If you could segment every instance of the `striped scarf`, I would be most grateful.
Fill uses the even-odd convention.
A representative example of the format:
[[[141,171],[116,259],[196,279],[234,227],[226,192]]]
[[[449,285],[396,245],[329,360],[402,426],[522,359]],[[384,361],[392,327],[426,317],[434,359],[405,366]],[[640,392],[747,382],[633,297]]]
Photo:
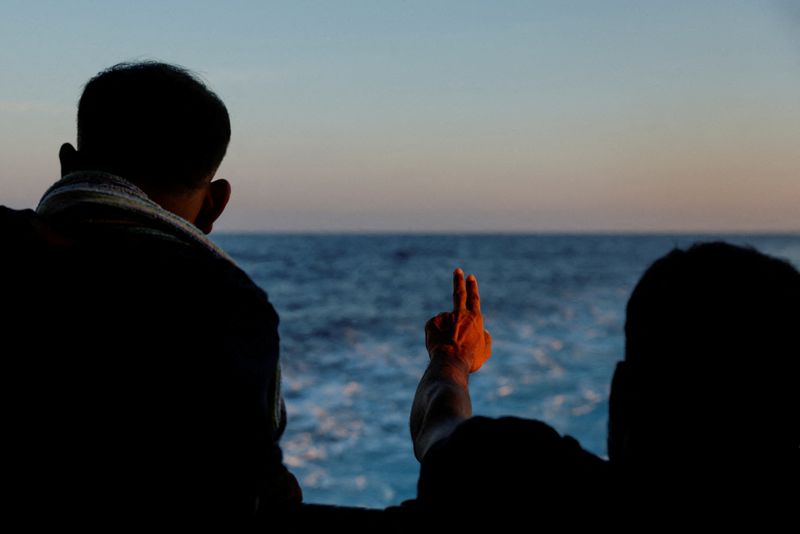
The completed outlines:
[[[169,237],[204,248],[216,256],[235,264],[229,256],[193,224],[179,216],[166,210],[152,200],[136,185],[118,176],[98,171],[82,171],[67,175],[50,187],[43,196],[36,209],[37,213],[47,218],[69,218],[95,208],[111,209],[123,216],[131,217],[144,222],[146,227],[138,230]]]

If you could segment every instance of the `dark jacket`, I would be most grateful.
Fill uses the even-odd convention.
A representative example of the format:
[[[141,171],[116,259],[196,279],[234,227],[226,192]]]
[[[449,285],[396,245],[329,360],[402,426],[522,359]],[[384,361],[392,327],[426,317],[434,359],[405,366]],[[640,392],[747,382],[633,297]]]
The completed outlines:
[[[0,293],[4,310],[0,331],[4,372],[5,486],[14,490],[11,505],[19,513],[43,520],[84,519],[146,522],[155,517],[177,522],[247,521],[258,508],[278,507],[298,498],[296,484],[283,465],[278,441],[285,419],[274,417],[279,404],[278,379],[278,316],[266,296],[241,269],[205,249],[144,227],[141,222],[105,214],[68,221],[44,220],[32,211],[15,211],[0,206],[0,234],[3,250],[0,265]]]

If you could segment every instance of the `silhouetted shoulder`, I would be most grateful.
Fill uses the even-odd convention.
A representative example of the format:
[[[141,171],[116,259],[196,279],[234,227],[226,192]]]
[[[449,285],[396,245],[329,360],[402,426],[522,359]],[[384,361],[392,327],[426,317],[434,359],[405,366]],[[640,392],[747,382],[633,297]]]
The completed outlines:
[[[432,514],[444,516],[459,510],[461,519],[468,522],[470,517],[492,517],[510,519],[521,517],[555,520],[566,510],[598,508],[608,491],[609,470],[607,462],[583,449],[574,438],[560,435],[551,427],[539,421],[512,417],[493,418],[473,417],[463,423],[447,438],[434,445],[423,460],[418,487],[418,501]],[[465,503],[473,503],[466,510]]]
[[[18,506],[45,506],[48,519],[68,512],[77,518],[87,512],[86,503],[121,517],[135,509],[166,512],[173,517],[252,513],[257,493],[267,494],[267,485],[286,476],[276,441],[284,425],[277,385],[278,318],[265,293],[238,267],[208,251],[136,224],[104,224],[78,232],[54,226],[31,211],[0,210],[0,233],[6,244],[0,275],[7,319],[1,327],[4,353],[14,356],[7,372],[14,385],[5,392],[15,401],[3,412],[11,438],[6,445],[18,461],[6,478],[20,490]],[[84,482],[79,492],[72,483],[79,479]]]

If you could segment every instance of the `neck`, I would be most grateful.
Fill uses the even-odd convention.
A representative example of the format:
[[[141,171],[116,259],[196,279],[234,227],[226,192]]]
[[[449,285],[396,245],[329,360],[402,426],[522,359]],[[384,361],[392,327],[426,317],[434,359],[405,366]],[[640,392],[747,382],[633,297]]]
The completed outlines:
[[[195,224],[203,202],[204,188],[200,187],[187,192],[169,193],[150,187],[141,187],[150,199],[166,210],[171,212],[181,217],[191,223]]]

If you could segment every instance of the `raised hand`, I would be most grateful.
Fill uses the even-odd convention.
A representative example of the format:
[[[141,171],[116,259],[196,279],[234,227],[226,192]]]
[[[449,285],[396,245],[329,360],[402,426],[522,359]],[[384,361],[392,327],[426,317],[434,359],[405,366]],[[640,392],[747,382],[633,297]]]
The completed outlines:
[[[473,274],[465,279],[461,268],[455,270],[453,281],[453,311],[441,313],[428,321],[425,328],[426,336],[426,347],[431,358],[438,357],[446,358],[458,364],[471,373],[477,371],[491,355],[491,337],[484,327],[477,281]]]

